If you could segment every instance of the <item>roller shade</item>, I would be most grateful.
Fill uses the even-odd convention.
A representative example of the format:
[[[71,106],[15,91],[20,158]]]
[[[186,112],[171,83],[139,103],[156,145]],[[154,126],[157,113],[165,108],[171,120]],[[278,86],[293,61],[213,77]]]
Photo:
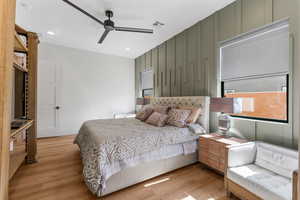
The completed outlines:
[[[232,40],[221,43],[220,51],[221,77],[221,81],[232,80],[242,78],[268,75],[275,74],[287,74],[289,71],[289,25],[287,20],[279,22],[264,27],[264,28],[245,34]]]
[[[153,87],[153,72],[152,70],[150,71],[143,72],[142,71],[141,76],[142,89],[152,89]]]

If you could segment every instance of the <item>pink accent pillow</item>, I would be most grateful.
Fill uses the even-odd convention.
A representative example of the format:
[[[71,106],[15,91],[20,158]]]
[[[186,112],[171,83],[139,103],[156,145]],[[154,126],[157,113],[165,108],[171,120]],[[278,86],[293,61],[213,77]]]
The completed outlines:
[[[153,113],[153,109],[151,108],[147,108],[145,109],[144,109],[140,111],[136,114],[136,119],[138,119],[142,121],[144,121]]]
[[[168,116],[169,114],[168,124],[171,125],[182,128],[186,126],[187,122],[187,120],[189,117],[192,111],[190,110],[174,109],[170,109]]]
[[[202,107],[178,107],[178,109],[186,110],[190,110],[191,112],[191,113],[186,121],[186,123],[190,124],[191,123],[196,123],[197,120],[201,114],[202,109],[200,108]]]
[[[153,108],[154,112],[156,112],[167,115],[170,108],[171,107],[167,106],[154,105]]]
[[[146,121],[146,123],[150,124],[155,126],[162,127],[166,124],[168,119],[168,115],[162,114],[157,112],[153,112],[150,116]]]

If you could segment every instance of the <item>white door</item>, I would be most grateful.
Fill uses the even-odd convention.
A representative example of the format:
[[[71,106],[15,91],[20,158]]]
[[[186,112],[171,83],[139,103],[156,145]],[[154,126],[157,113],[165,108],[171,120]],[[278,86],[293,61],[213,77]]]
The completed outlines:
[[[37,137],[47,137],[54,136],[58,135],[59,129],[59,111],[60,113],[59,98],[60,94],[59,89],[59,82],[60,78],[59,74],[59,69],[58,65],[53,65],[51,62],[44,60],[39,61],[38,76],[38,106],[37,113],[38,111],[37,124]]]

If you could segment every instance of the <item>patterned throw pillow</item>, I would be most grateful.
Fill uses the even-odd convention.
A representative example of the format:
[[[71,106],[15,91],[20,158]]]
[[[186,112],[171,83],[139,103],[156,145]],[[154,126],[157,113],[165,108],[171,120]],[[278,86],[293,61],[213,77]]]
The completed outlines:
[[[146,123],[156,126],[161,127],[165,125],[167,123],[168,119],[168,115],[162,114],[157,112],[153,112],[150,116],[146,121]]]
[[[186,121],[187,124],[194,123],[196,123],[197,120],[201,114],[202,109],[199,107],[178,107],[178,109],[186,110],[190,110],[191,112],[191,113]]]
[[[166,114],[167,115],[170,108],[171,107],[167,106],[155,105],[154,107],[153,105],[154,112],[157,112],[162,114]]]
[[[171,125],[182,128],[186,126],[186,121],[191,113],[191,110],[174,109],[170,109],[168,116],[169,114],[168,124]]]
[[[151,108],[146,108],[140,111],[136,114],[136,119],[140,119],[138,120],[144,121],[153,113],[153,109]]]

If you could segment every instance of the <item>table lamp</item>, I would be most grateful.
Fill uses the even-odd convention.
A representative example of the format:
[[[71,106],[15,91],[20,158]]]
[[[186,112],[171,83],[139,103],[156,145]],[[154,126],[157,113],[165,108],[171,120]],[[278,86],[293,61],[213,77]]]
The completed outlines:
[[[230,118],[229,114],[234,114],[241,113],[242,111],[243,106],[242,105],[242,98],[211,98],[210,109],[211,112],[218,112],[222,113],[222,114],[218,116],[218,131],[222,134],[226,135],[228,132],[231,126],[230,125]]]

